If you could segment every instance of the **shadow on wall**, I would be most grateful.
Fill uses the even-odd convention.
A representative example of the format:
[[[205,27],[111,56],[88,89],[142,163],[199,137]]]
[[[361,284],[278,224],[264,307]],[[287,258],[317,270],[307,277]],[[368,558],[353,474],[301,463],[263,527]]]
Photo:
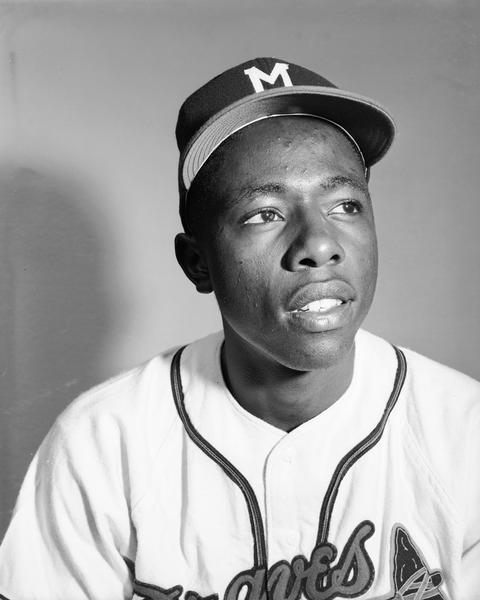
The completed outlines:
[[[0,465],[1,481],[0,504],[0,540],[4,534],[23,476],[36,449],[60,411],[80,392],[97,382],[97,360],[109,327],[108,311],[102,289],[103,237],[100,237],[101,223],[95,218],[89,218],[87,207],[93,206],[93,195],[71,177],[45,170],[9,166],[0,168],[0,279],[1,283],[0,306],[1,333],[0,356]]]

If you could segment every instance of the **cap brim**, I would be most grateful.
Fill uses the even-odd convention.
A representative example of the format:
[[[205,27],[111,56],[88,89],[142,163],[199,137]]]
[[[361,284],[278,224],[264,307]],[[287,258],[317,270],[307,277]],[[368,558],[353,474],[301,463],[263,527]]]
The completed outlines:
[[[357,94],[335,88],[315,86],[291,86],[293,87],[274,88],[243,98],[212,117],[201,127],[185,149],[181,158],[181,183],[186,190],[202,166],[215,149],[226,139],[236,131],[258,120],[272,116],[304,113],[323,118],[338,124],[348,132],[357,143],[363,155],[366,167],[370,167],[382,158],[392,143],[395,132],[395,122],[384,108],[370,99]]]

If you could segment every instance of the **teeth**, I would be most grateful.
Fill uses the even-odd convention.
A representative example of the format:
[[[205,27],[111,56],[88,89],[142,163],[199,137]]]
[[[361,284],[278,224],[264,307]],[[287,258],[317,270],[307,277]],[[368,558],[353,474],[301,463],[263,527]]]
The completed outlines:
[[[319,300],[311,302],[299,309],[299,311],[306,312],[319,312],[326,311],[334,307],[338,306],[342,304],[341,300],[337,298],[324,298]]]

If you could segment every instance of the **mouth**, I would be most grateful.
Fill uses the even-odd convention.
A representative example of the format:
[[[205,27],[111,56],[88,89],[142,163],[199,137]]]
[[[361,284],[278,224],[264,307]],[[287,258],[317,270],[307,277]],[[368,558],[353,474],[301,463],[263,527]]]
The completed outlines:
[[[329,331],[341,328],[349,323],[353,314],[352,305],[355,299],[355,292],[349,284],[339,280],[331,280],[331,281],[309,284],[295,293],[288,306],[287,314],[290,321],[298,328],[310,333],[317,333]]]
[[[290,311],[293,313],[326,313],[345,303],[345,301],[339,298],[330,298],[326,297],[318,300],[314,300],[297,309]]]

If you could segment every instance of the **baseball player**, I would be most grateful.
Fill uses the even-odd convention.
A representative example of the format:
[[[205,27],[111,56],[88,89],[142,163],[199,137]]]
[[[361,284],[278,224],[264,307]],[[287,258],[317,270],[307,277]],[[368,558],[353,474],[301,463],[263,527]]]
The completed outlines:
[[[223,331],[159,356],[79,397],[57,420],[31,464],[0,552],[0,598],[11,600],[332,600],[344,597],[377,600],[477,600],[480,596],[480,385],[468,377],[359,329],[373,299],[377,269],[377,242],[368,183],[370,167],[386,154],[395,133],[390,115],[374,101],[339,88],[310,70],[276,58],[259,58],[229,69],[192,94],[181,107],[176,131],[179,148],[180,213],[184,231],[175,238],[179,264],[200,293],[214,292],[222,315]]]

